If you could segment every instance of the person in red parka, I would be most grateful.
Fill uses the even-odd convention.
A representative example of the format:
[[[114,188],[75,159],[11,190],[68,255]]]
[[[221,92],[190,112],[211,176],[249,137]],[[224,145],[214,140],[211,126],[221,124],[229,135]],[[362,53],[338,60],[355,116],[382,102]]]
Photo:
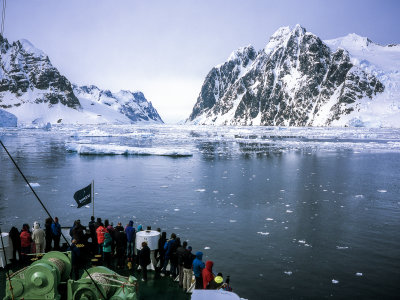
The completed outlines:
[[[28,256],[26,255],[30,254],[31,248],[31,244],[32,240],[31,235],[29,231],[29,226],[26,224],[24,224],[22,230],[20,234],[21,244],[21,253],[23,261],[28,259]]]
[[[103,254],[103,243],[105,239],[105,234],[107,231],[103,224],[104,223],[100,223],[96,230],[98,246],[99,246],[98,250],[98,254]]]
[[[202,271],[203,285],[203,289],[205,289],[209,288],[208,286],[211,281],[214,280],[214,274],[212,273],[213,261],[206,261],[205,266],[205,267]]]

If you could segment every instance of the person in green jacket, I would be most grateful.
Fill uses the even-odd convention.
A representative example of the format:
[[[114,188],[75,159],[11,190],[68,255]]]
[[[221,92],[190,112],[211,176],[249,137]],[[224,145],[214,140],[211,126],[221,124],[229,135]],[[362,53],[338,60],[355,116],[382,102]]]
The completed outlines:
[[[107,231],[104,236],[105,238],[103,244],[103,257],[104,265],[109,268],[111,267],[111,251],[112,247],[111,246],[112,242],[112,238],[110,234]]]

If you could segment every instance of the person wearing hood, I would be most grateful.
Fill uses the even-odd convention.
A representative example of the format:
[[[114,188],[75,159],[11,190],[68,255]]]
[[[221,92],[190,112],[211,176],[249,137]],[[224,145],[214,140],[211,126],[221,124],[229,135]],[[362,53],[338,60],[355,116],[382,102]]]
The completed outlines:
[[[203,285],[203,289],[209,289],[209,283],[214,280],[214,275],[212,272],[213,262],[211,261],[206,261],[205,266],[205,267],[202,271]]]
[[[137,230],[138,232],[143,231],[143,226],[141,225],[139,225]]]
[[[111,246],[112,242],[112,238],[110,234],[111,233],[105,232],[104,236],[103,249],[103,257],[104,263],[106,267],[110,268],[111,264],[111,252],[112,248]]]
[[[125,229],[126,236],[127,240],[127,255],[128,261],[133,261],[134,251],[136,235],[136,231],[132,224],[134,223],[131,219]]]
[[[44,253],[45,243],[45,234],[44,230],[40,228],[40,226],[38,222],[36,222],[34,226],[34,229],[32,235],[32,240],[34,241],[36,248],[36,253]]]
[[[202,271],[205,267],[205,265],[203,261],[202,260],[203,254],[201,251],[197,251],[199,252],[196,252],[196,257],[193,261],[193,272],[195,276],[196,283],[195,285],[195,289],[203,289]]]

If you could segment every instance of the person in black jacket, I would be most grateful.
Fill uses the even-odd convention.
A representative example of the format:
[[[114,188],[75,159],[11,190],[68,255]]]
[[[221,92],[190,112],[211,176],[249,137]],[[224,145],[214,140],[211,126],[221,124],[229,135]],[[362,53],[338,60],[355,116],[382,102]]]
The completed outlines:
[[[179,274],[179,287],[183,288],[183,256],[184,256],[187,245],[187,243],[185,240],[182,245],[183,246],[179,246],[176,251],[177,261],[178,268]]]
[[[52,230],[51,228],[52,220],[50,217],[45,220],[45,251],[46,253],[52,250]]]
[[[16,253],[18,253],[19,260],[21,260],[21,243],[20,234],[17,228],[16,227],[12,227],[9,233],[9,237],[11,240],[13,248],[13,262],[15,262],[17,261],[16,257]]]
[[[191,252],[193,247],[189,246],[185,251],[182,258],[183,262],[183,274],[184,272],[183,281],[183,289],[185,292],[188,291],[191,285],[192,275],[193,275],[192,266],[193,260],[194,260],[196,256]]]
[[[164,265],[165,259],[165,251],[164,246],[167,240],[166,237],[166,232],[162,232],[161,235],[161,236],[158,242],[158,250],[157,250],[159,257],[158,255],[158,259],[160,262],[159,266],[158,271],[162,271],[161,270]],[[157,257],[157,253],[155,253],[156,255],[156,259]]]
[[[96,227],[95,217],[93,216],[91,216],[91,220],[88,224],[89,232],[90,232],[90,236],[92,241],[91,246],[91,251],[93,254],[97,253],[98,246],[97,242]]]
[[[142,281],[147,281],[147,267],[150,263],[151,262],[150,257],[150,248],[148,247],[146,242],[142,242],[142,248],[139,253],[139,263],[141,267],[143,273],[142,277]]]
[[[118,225],[115,229],[114,238],[115,236],[116,259],[117,257],[117,268],[123,269],[124,267],[125,258],[125,254],[127,246],[127,237],[123,227],[118,224]]]

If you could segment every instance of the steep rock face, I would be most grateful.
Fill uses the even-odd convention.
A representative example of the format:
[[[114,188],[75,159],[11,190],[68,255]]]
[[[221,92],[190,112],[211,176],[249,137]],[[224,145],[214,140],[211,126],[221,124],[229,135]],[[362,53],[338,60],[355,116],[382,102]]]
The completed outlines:
[[[207,76],[188,122],[199,124],[234,125],[324,126],[329,126],[335,121],[357,109],[357,100],[365,98],[370,98],[384,91],[384,86],[375,76],[354,65],[349,54],[346,50],[339,48],[334,51],[315,35],[307,31],[297,24],[292,30],[287,27],[280,28],[271,38],[265,49],[256,53],[252,46],[240,49],[232,54],[228,61],[212,69]]]
[[[59,103],[68,107],[76,109],[80,107],[79,101],[73,93],[71,83],[63,76],[59,72],[51,63],[47,55],[36,48],[26,40],[20,40],[11,44],[0,35],[0,49],[1,53],[0,62],[0,108],[8,109],[13,107],[17,107],[24,103],[47,103],[51,106]]]
[[[125,116],[133,123],[141,121],[164,123],[156,110],[152,105],[152,103],[147,101],[147,100],[142,92],[134,92],[123,90],[117,93],[113,93],[108,90],[102,90],[93,85],[89,86],[83,86],[79,87],[74,84],[74,92],[79,99],[85,99],[91,101],[91,105],[97,104],[106,106],[115,111]]]

